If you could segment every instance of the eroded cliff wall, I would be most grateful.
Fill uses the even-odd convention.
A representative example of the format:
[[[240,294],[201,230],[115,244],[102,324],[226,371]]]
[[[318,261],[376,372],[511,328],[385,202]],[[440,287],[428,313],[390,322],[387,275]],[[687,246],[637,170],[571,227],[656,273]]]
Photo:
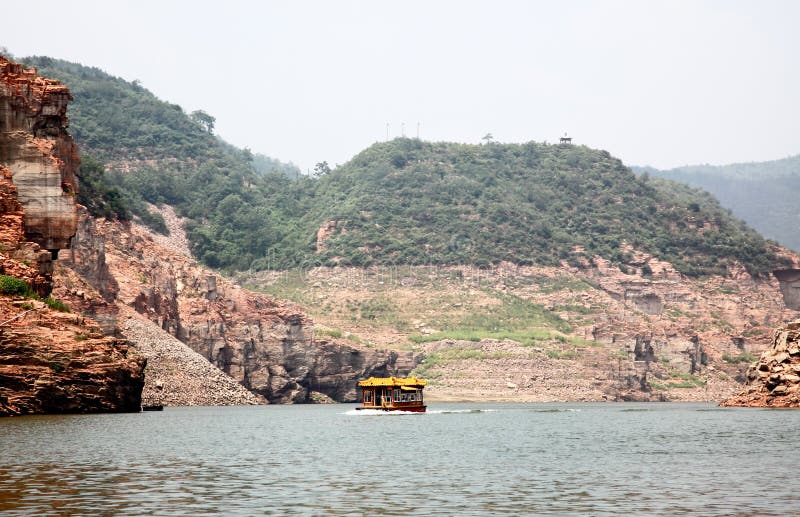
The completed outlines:
[[[248,389],[272,403],[300,403],[328,399],[342,402],[356,400],[356,380],[367,376],[405,375],[416,365],[413,353],[353,346],[330,339],[318,339],[313,336],[313,321],[297,306],[277,301],[267,296],[251,292],[200,266],[193,260],[174,250],[160,245],[142,230],[110,221],[92,219],[82,216],[72,251],[72,268],[88,281],[97,295],[134,309],[177,338]],[[110,314],[86,289],[62,287],[59,292],[74,298],[79,291],[84,308]]]
[[[76,205],[73,197],[76,189],[75,172],[79,162],[75,145],[67,133],[68,120],[66,115],[68,102],[72,99],[68,88],[57,81],[38,77],[34,69],[27,69],[0,56],[0,162],[10,170],[24,209],[25,238],[49,250],[67,249],[76,229]]]
[[[145,359],[123,341],[105,335],[97,323],[78,314],[54,310],[31,294],[15,288],[21,281],[41,298],[50,295],[53,285],[53,251],[68,247],[76,229],[76,206],[73,196],[74,175],[78,162],[74,144],[66,131],[66,105],[71,96],[65,86],[36,76],[35,70],[27,70],[0,57],[0,266],[4,287],[0,292],[0,416],[42,413],[68,413],[138,411],[140,407]]]

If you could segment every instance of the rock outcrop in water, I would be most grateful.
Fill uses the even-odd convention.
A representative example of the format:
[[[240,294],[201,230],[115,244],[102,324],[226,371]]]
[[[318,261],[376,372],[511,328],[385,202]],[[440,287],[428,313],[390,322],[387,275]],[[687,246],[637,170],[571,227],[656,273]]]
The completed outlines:
[[[49,310],[39,301],[0,299],[0,318],[5,322],[13,318],[17,319],[0,327],[0,416],[46,413],[135,412],[140,410],[145,359],[122,341],[106,336],[95,322],[78,315]]]
[[[800,320],[796,320],[776,330],[774,336],[772,346],[762,353],[758,361],[749,368],[747,374],[747,385],[742,392],[722,402],[721,406],[774,407],[800,407]]]
[[[21,281],[31,291],[43,297],[52,292],[53,258],[58,250],[68,247],[76,229],[76,206],[73,196],[77,156],[73,142],[66,132],[66,105],[71,97],[68,90],[57,82],[38,77],[34,70],[27,70],[0,57],[0,274],[4,275],[0,306],[0,416],[42,413],[69,413],[139,411],[145,359],[120,340],[106,336],[96,322],[79,315],[50,309],[46,304],[23,292]]]

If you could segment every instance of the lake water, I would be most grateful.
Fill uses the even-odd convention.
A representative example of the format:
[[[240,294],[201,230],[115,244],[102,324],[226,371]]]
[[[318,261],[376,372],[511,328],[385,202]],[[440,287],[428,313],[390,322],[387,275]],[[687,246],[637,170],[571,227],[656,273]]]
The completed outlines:
[[[168,408],[163,412],[115,415],[25,417],[0,419],[0,515],[405,515],[763,515],[800,515],[800,411],[724,409],[698,404],[431,404],[427,415],[363,414],[350,405],[186,408]]]

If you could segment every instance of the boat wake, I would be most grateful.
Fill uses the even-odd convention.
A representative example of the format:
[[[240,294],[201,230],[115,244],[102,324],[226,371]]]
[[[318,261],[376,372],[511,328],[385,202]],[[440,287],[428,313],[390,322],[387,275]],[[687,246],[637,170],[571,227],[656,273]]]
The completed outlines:
[[[341,414],[349,416],[391,416],[404,415],[457,414],[469,414],[490,413],[498,410],[493,409],[452,409],[430,410],[426,412],[398,411],[386,411],[370,409],[365,409],[361,410],[351,409]]]
[[[428,413],[433,414],[469,414],[488,413],[495,412],[498,410],[492,409],[459,409],[455,410],[447,409],[440,410],[429,410]]]

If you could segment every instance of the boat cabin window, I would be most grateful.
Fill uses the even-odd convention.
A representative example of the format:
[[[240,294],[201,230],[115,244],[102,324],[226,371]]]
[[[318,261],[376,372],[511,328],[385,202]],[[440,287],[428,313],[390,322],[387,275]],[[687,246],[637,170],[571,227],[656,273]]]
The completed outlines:
[[[372,401],[372,392],[370,391],[365,391],[364,394],[364,399],[363,399],[365,403],[368,403]]]
[[[401,390],[398,388],[394,390],[394,400],[396,401],[400,401],[401,399]]]

